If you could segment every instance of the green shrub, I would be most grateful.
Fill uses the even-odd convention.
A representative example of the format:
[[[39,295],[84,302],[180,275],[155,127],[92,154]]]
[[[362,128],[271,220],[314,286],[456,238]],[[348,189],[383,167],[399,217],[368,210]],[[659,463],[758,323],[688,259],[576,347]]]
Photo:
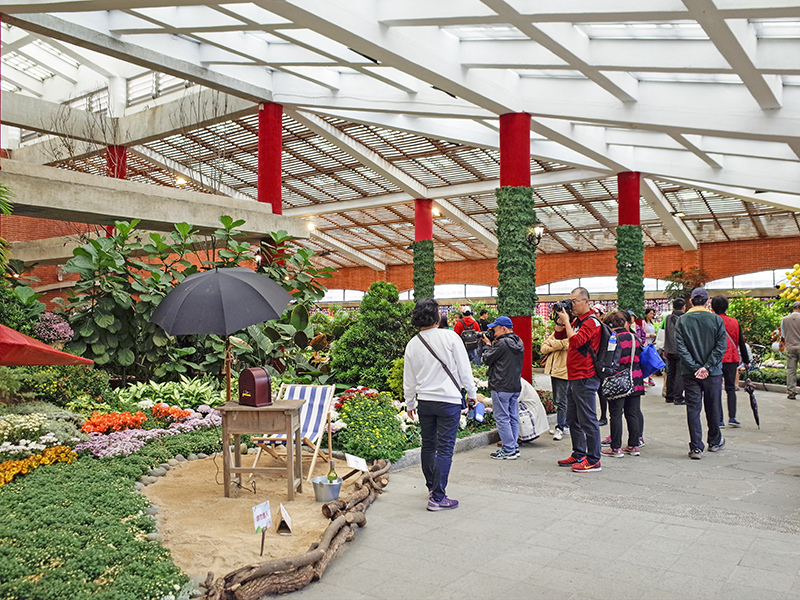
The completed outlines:
[[[782,385],[786,385],[787,379],[786,380],[787,374],[786,369],[776,368],[769,368],[765,367],[758,370],[750,371],[743,379],[750,378],[752,382],[757,382]]]
[[[4,325],[29,336],[33,334],[33,328],[38,319],[38,314],[34,314],[20,299],[11,287],[7,286],[4,282],[0,282],[0,324]]]
[[[410,315],[413,308],[413,303],[402,303],[398,301],[398,291],[394,284],[386,282],[374,282],[364,296],[355,323],[348,328],[333,346],[331,354],[331,364],[335,379],[339,383],[350,385],[361,385],[378,389],[384,387],[393,361],[403,355],[405,346],[417,330],[410,325]]]
[[[399,411],[393,406],[389,394],[372,392],[354,394],[347,399],[339,412],[343,421],[347,424],[347,428],[337,432],[334,438],[338,449],[368,460],[379,459],[397,460],[403,454],[408,442],[397,417]]]
[[[389,373],[389,375],[386,382],[393,399],[403,401],[404,397],[403,377],[404,369],[404,357],[402,356],[393,361]]]
[[[176,405],[182,408],[190,408],[195,409],[204,404],[212,407],[225,402],[225,392],[219,390],[215,380],[208,378],[187,378],[181,375],[181,380],[177,382],[165,382],[161,383],[149,382],[138,383],[116,391],[117,405],[131,410],[138,402],[145,401],[156,403],[165,403],[172,406]]]
[[[772,332],[780,326],[781,314],[773,309],[761,299],[743,296],[731,298],[727,314],[739,321],[740,328],[747,342],[751,344],[758,344],[770,347],[772,340]]]
[[[83,365],[67,366],[17,367],[22,381],[21,391],[30,393],[35,399],[53,403],[57,406],[66,407],[68,403],[77,400],[80,396],[87,395],[98,403],[109,404],[115,400],[110,386],[108,373],[102,370]]]

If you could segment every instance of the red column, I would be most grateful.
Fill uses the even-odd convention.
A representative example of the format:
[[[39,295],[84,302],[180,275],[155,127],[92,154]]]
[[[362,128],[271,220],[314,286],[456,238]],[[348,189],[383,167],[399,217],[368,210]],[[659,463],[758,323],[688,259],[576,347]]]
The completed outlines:
[[[106,176],[119,179],[125,179],[127,174],[127,149],[125,146],[111,145],[107,147],[106,156]],[[106,237],[113,236],[114,226],[105,226]]]
[[[500,186],[530,187],[531,183],[530,170],[530,128],[531,116],[526,113],[508,113],[500,116]],[[520,337],[524,345],[524,356],[522,378],[532,383],[532,320],[530,316],[518,316],[506,315],[511,317],[514,328],[514,333]]]
[[[259,106],[258,118],[258,169],[257,198],[259,202],[271,203],[273,214],[282,214],[282,188],[281,160],[282,150],[282,105],[274,103],[264,103]]]
[[[640,225],[640,172],[622,172],[617,175],[618,181],[618,225]]]
[[[432,199],[415,199],[415,241],[432,240]]]
[[[500,186],[530,187],[531,183],[530,168],[530,128],[531,116],[526,113],[509,113],[500,116],[500,153],[501,157],[500,170]]]

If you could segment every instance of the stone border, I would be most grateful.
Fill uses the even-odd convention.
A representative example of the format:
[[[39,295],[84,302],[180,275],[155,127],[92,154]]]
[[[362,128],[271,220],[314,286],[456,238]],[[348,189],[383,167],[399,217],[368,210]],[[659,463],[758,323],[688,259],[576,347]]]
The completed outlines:
[[[196,454],[192,453],[187,458],[180,454],[150,470],[147,475],[141,476],[138,482],[135,483],[134,488],[136,492],[140,491],[146,486],[156,482],[159,477],[163,477],[173,467],[181,463],[185,462],[205,459],[209,456],[201,452]]]

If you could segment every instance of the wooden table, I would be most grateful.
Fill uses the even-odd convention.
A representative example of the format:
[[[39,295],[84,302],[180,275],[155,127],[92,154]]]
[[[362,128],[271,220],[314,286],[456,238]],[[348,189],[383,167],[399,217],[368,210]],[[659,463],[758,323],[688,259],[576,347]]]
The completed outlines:
[[[288,481],[288,499],[293,501],[295,489],[302,494],[302,473],[300,419],[300,410],[305,401],[301,399],[275,401],[271,406],[259,407],[244,406],[236,402],[228,402],[216,409],[222,414],[222,442],[224,485],[224,496],[230,497],[231,474],[237,474],[241,483],[241,473],[264,473],[281,472],[285,473]],[[241,467],[241,434],[265,434],[286,433],[287,454],[285,467]],[[234,438],[234,446],[231,453],[230,442],[231,434]]]

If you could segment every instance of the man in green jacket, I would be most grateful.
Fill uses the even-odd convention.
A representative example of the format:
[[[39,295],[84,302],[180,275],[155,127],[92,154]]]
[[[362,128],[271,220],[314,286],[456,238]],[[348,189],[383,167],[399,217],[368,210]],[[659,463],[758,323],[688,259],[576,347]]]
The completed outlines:
[[[691,293],[690,303],[692,308],[677,321],[675,331],[677,349],[680,359],[680,373],[683,378],[690,442],[689,458],[700,459],[704,450],[700,412],[704,405],[706,415],[709,451],[717,452],[726,444],[719,427],[720,420],[722,367],[722,360],[727,344],[725,325],[721,318],[704,307],[709,299],[707,291],[703,288],[697,288]]]

